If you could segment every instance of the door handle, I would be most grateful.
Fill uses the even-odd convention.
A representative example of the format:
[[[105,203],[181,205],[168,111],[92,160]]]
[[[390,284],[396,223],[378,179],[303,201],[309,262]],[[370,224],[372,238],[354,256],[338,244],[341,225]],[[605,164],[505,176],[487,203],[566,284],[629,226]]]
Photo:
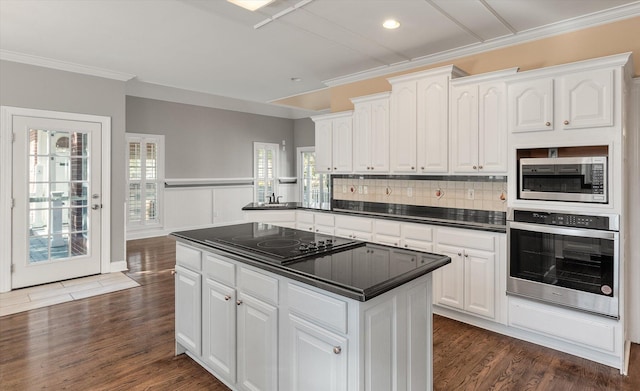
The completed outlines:
[[[91,208],[94,210],[100,209],[101,207],[101,205],[99,204],[93,204]]]

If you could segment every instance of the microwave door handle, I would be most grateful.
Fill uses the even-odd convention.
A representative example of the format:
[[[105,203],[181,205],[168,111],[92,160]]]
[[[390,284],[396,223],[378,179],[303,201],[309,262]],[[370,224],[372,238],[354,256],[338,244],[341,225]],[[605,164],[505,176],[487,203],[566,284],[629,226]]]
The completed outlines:
[[[555,234],[570,236],[595,238],[613,240],[617,240],[619,235],[617,232],[597,230],[586,229],[567,227],[560,227],[556,226],[535,224],[516,222],[508,222],[508,229],[516,229],[542,233]]]

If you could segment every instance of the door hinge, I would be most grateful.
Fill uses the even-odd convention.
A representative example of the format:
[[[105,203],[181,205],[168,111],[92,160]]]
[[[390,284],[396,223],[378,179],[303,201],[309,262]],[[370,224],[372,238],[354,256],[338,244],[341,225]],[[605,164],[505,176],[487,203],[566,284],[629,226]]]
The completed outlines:
[[[15,199],[13,198],[11,200],[10,207],[12,210],[15,206]]]
[[[14,143],[15,141],[15,133],[12,133],[11,136],[11,142]]]
[[[11,273],[14,273],[15,271],[15,265],[13,264],[11,264]]]

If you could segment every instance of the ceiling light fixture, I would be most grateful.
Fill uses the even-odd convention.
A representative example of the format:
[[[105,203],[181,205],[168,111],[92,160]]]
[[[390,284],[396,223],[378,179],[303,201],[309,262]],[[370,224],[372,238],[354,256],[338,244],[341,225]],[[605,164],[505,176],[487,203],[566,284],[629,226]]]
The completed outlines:
[[[293,82],[300,82],[303,80],[299,77],[292,77],[290,80]]]
[[[385,20],[383,24],[383,27],[387,29],[397,29],[400,25],[400,24],[397,20],[393,19],[387,19],[389,20]]]
[[[274,1],[275,0],[226,0],[229,2],[246,9],[252,11],[256,11],[256,10],[265,6]]]

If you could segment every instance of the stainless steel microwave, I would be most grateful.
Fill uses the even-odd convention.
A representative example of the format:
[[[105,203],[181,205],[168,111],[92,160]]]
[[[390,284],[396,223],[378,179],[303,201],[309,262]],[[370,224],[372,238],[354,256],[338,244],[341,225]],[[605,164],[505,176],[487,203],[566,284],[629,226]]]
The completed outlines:
[[[521,158],[519,162],[519,198],[530,200],[543,200],[597,203],[608,203],[607,157],[601,156],[597,157],[569,157],[547,158]]]

